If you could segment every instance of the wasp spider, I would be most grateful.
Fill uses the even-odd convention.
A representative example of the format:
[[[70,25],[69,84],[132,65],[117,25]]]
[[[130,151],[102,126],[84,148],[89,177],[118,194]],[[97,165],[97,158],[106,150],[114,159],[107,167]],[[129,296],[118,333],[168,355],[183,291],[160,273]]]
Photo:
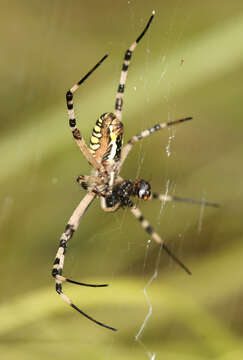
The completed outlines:
[[[100,197],[102,209],[107,212],[113,212],[122,207],[128,207],[132,213],[141,224],[144,229],[173,259],[176,263],[180,266],[189,274],[191,274],[189,269],[172,253],[162,239],[153,229],[137,207],[135,207],[131,198],[136,197],[143,200],[147,200],[158,199],[162,201],[182,201],[206,205],[217,206],[217,204],[202,201],[198,201],[154,193],[151,192],[151,188],[149,183],[142,179],[134,181],[129,180],[125,180],[119,175],[122,166],[125,160],[132,149],[134,144],[155,132],[160,130],[192,119],[188,117],[173,121],[157,124],[150,128],[131,138],[126,145],[122,148],[123,127],[122,118],[123,97],[127,74],[133,52],[139,42],[143,37],[148,29],[154,16],[154,10],[152,15],[141,34],[125,53],[118,90],[116,95],[115,108],[114,113],[105,113],[100,116],[93,129],[89,147],[85,143],[82,137],[81,131],[77,128],[73,105],[73,95],[80,86],[100,65],[109,56],[106,55],[77,83],[67,92],[66,97],[70,128],[76,143],[83,154],[93,168],[91,175],[80,175],[77,180],[80,185],[88,192],[74,211],[61,237],[59,247],[55,259],[53,267],[52,274],[55,279],[57,293],[62,297],[65,302],[84,316],[99,325],[112,330],[116,329],[94,319],[72,303],[72,301],[62,292],[62,283],[67,282],[80,285],[94,287],[100,287],[107,286],[107,284],[96,285],[83,283],[72,280],[63,276],[64,258],[68,242],[71,238],[78,227],[82,217],[96,197]]]

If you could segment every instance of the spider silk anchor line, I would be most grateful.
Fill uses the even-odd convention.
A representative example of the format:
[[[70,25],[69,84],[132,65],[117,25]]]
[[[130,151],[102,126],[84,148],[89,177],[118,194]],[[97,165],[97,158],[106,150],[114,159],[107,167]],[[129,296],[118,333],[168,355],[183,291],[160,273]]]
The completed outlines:
[[[211,206],[219,206],[213,203],[170,196],[166,194],[162,194],[152,193],[150,184],[146,181],[142,179],[134,181],[124,179],[119,175],[123,164],[135,143],[147,137],[157,131],[193,119],[188,117],[173,121],[157,124],[150,128],[131,138],[126,145],[122,148],[123,129],[122,118],[123,98],[127,74],[133,52],[139,42],[143,37],[148,29],[156,12],[153,11],[151,16],[144,29],[135,42],[129,48],[125,53],[118,90],[116,95],[115,108],[114,113],[105,113],[97,120],[92,132],[89,148],[86,144],[79,129],[77,128],[73,104],[73,94],[83,83],[102,63],[106,59],[108,55],[106,55],[77,83],[67,92],[66,97],[69,120],[69,125],[75,141],[82,153],[93,169],[90,175],[80,175],[77,180],[78,182],[87,192],[74,211],[60,239],[59,247],[53,264],[52,275],[55,280],[57,292],[65,302],[85,317],[97,324],[108,329],[115,331],[116,329],[101,322],[88,315],[75,305],[72,302],[63,292],[62,287],[63,282],[92,287],[103,287],[109,284],[89,284],[75,281],[63,276],[64,260],[68,242],[72,238],[73,234],[77,229],[81,219],[95,198],[99,196],[101,203],[101,208],[107,212],[113,212],[123,207],[128,207],[144,229],[167,253],[173,260],[189,274],[191,274],[190,270],[174,255],[159,235],[153,229],[137,207],[135,207],[131,199],[133,197],[144,200],[158,199],[162,201],[179,201]]]

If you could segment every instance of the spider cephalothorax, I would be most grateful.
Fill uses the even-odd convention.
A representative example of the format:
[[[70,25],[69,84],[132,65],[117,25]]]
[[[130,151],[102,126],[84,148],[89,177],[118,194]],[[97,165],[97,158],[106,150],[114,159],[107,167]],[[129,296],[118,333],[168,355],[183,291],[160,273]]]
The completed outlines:
[[[107,207],[110,208],[115,207],[119,202],[119,207],[127,207],[125,206],[132,207],[133,203],[130,198],[133,196],[134,197],[138,197],[139,199],[148,200],[151,194],[151,187],[149,183],[144,180],[141,179],[134,182],[133,182],[129,180],[123,180],[122,182],[115,185],[114,186],[112,190],[112,193],[105,197]]]
[[[135,42],[129,48],[125,53],[120,80],[116,96],[115,107],[114,113],[104,113],[96,122],[92,134],[89,148],[85,143],[79,129],[77,128],[73,105],[73,95],[80,86],[108,56],[106,55],[76,84],[67,92],[66,97],[69,120],[69,125],[76,143],[83,154],[93,169],[90,176],[80,175],[77,180],[80,185],[87,191],[87,193],[74,211],[60,239],[59,247],[53,264],[52,275],[55,279],[57,293],[62,297],[65,302],[84,316],[101,326],[105,327],[112,330],[116,329],[96,320],[85,313],[79,308],[75,306],[67,296],[63,293],[62,286],[62,282],[69,282],[75,284],[86,286],[95,287],[107,286],[107,284],[96,285],[79,282],[67,278],[62,275],[64,264],[64,259],[67,246],[69,241],[78,227],[82,217],[92,202],[96,197],[100,197],[101,201],[101,208],[107,212],[113,212],[117,210],[121,207],[128,207],[144,229],[167,253],[180,266],[190,275],[189,270],[169,249],[159,234],[155,232],[148,222],[143,216],[139,208],[134,206],[130,197],[136,197],[140,199],[147,200],[158,199],[162,201],[179,201],[195,203],[205,205],[217,206],[217,204],[204,201],[198,201],[171,196],[167,194],[163,194],[151,193],[151,188],[149,183],[144,180],[137,180],[133,182],[130,180],[123,180],[119,174],[124,162],[135,143],[164,128],[184,122],[193,119],[188,117],[173,121],[165,122],[156,125],[132,137],[122,149],[123,126],[121,121],[122,117],[123,96],[127,74],[133,52],[140,41],[148,29],[154,16],[154,10],[152,15],[144,29]]]

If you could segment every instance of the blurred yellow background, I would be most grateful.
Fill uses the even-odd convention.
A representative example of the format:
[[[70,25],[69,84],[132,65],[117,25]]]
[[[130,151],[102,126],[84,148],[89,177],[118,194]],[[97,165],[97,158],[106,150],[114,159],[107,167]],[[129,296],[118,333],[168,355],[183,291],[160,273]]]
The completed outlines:
[[[0,355],[4,360],[53,359],[164,359],[168,360],[243,359],[243,283],[242,188],[243,72],[243,5],[241,0],[189,1],[130,0],[126,1],[79,1],[75,0],[25,1],[1,2],[0,24],[1,32],[0,78],[1,82],[1,198],[0,203],[1,255]],[[191,270],[193,275],[189,277],[153,243],[127,208],[112,214],[102,212],[98,201],[89,209],[68,247],[64,272],[67,277],[85,282],[108,282],[110,286],[101,290],[64,284],[64,292],[82,309],[99,320],[120,329],[115,333],[95,325],[68,307],[55,293],[51,270],[61,233],[73,210],[85,193],[75,181],[79,174],[89,174],[90,168],[73,141],[69,128],[64,93],[106,53],[110,56],[74,96],[78,124],[87,142],[96,119],[103,113],[113,110],[124,52],[141,32],[154,8],[156,15],[149,31],[136,50],[129,71],[124,103],[125,140],[156,123],[192,115],[195,120],[155,134],[135,146],[122,171],[122,177],[134,180],[137,176],[149,180],[154,191],[196,199],[212,200],[221,204],[219,209],[170,202],[163,206],[156,200],[139,205],[144,214],[174,252]]]

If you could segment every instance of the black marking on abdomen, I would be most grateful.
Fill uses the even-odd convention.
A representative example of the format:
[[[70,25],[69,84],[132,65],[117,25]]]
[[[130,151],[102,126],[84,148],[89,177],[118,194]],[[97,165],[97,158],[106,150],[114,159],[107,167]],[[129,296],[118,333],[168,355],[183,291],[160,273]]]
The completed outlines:
[[[122,144],[122,135],[118,135],[116,141],[117,148],[116,150],[115,159],[114,157],[115,161],[119,161],[121,156]]]

